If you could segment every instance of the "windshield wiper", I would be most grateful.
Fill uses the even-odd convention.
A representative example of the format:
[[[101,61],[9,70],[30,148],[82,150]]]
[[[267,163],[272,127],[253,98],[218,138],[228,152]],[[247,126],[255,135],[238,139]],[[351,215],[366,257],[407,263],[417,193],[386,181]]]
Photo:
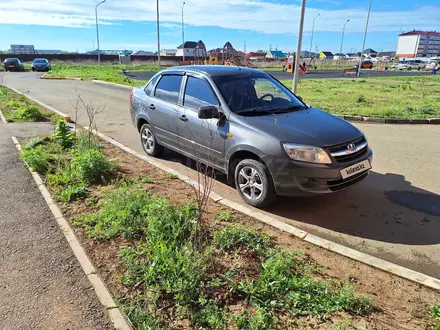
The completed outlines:
[[[238,111],[235,113],[240,115],[246,113],[267,113],[269,114],[274,113],[274,109],[277,109],[275,108],[269,108],[265,107],[267,108],[250,108],[239,111]]]
[[[282,113],[292,112],[292,111],[305,109],[305,106],[301,105],[293,105],[295,106],[290,106],[282,108],[279,109],[273,112],[277,114]]]

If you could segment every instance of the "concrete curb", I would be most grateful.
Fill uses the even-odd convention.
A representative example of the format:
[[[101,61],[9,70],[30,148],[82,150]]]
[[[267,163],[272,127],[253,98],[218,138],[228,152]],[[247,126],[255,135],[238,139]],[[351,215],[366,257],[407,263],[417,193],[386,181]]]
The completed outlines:
[[[133,87],[121,84],[109,82],[104,81],[100,80],[92,80],[93,83],[107,85],[119,87],[127,89],[133,89]]]
[[[333,252],[373,267],[398,276],[411,281],[419,283],[433,289],[440,291],[440,280],[398,265],[361,252],[311,234],[300,229],[273,218],[255,209],[248,207],[227,199],[221,196],[216,193],[212,192],[210,198],[216,202],[222,204],[247,215],[255,219],[299,238],[307,242]],[[119,142],[95,130],[91,130],[93,134],[131,154],[142,160],[146,161],[152,165],[165,171],[176,175],[185,182],[197,187],[198,183],[185,175],[160,163],[153,158],[139,153],[132,149],[125,146]],[[89,130],[88,126],[83,129]]]
[[[26,94],[21,92],[10,86],[6,85],[3,85],[17,93],[26,97],[43,107],[44,107],[53,112],[57,114],[65,120],[70,123],[73,123],[71,116],[59,111],[52,107]]]
[[[8,123],[3,114],[0,109],[0,118],[3,123],[7,124]]]
[[[100,302],[105,309],[116,330],[131,330],[131,328],[117,306],[101,278],[96,273],[96,269],[87,255],[67,221],[63,216],[61,211],[52,198],[49,192],[45,186],[39,174],[28,168],[43,197],[50,209],[59,227],[63,233],[69,245],[77,259],[86,276],[94,289],[97,296]],[[20,154],[22,152],[22,148],[16,137],[12,137],[13,142]]]

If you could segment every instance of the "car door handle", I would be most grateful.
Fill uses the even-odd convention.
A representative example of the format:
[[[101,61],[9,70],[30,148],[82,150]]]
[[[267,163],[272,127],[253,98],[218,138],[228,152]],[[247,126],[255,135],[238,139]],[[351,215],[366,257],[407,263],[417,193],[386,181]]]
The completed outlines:
[[[150,104],[149,108],[152,110],[156,109],[155,108],[154,104]]]
[[[188,118],[184,115],[180,116],[179,115],[179,119],[184,122],[187,122],[188,120]]]

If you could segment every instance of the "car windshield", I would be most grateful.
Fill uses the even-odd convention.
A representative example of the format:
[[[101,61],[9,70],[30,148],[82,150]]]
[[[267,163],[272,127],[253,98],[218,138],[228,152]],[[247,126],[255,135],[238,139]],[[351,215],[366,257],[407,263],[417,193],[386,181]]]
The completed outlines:
[[[42,59],[38,60],[37,59],[33,61],[35,62],[33,63],[39,64],[43,64],[47,63],[47,60]]]
[[[294,111],[308,108],[304,104],[291,93],[287,88],[267,74],[263,73],[256,73],[254,74],[227,76],[214,76],[213,79],[228,106],[234,113],[242,115],[260,115]]]

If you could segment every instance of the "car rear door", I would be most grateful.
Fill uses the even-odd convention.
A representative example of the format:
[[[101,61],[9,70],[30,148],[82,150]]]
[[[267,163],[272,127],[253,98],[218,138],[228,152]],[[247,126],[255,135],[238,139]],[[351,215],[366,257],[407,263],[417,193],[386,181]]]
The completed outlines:
[[[150,119],[150,124],[156,137],[162,145],[178,148],[178,119],[179,105],[178,105],[182,81],[182,73],[175,73],[169,74],[167,73],[162,75],[154,90],[153,97],[150,97],[147,106]]]
[[[211,119],[200,119],[198,116],[198,111],[201,107],[214,106],[220,109],[219,99],[213,89],[210,82],[203,76],[191,73],[184,77],[184,83],[182,103],[179,112],[179,125],[178,130],[180,138],[180,146],[182,150],[189,154],[195,159],[223,170],[224,168],[224,152],[226,136],[229,128],[228,120],[215,118]]]

